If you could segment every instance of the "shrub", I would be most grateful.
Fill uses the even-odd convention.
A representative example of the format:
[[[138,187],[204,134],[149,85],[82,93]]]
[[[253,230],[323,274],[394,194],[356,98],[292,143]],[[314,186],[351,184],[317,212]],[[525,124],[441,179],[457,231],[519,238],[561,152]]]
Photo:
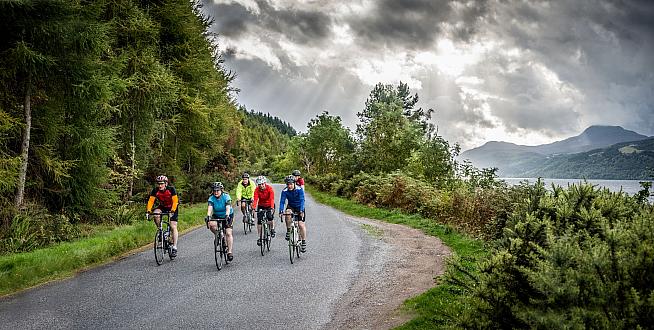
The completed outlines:
[[[632,197],[595,188],[588,184],[573,185],[566,189],[558,188],[548,192],[539,184],[515,194],[528,192],[528,198],[513,206],[514,210],[507,219],[501,237],[495,241],[493,254],[481,263],[479,275],[473,276],[454,271],[447,273],[447,281],[460,287],[471,295],[463,302],[469,307],[456,321],[461,328],[599,328],[626,329],[650,327],[654,319],[654,211],[651,205],[640,204]]]

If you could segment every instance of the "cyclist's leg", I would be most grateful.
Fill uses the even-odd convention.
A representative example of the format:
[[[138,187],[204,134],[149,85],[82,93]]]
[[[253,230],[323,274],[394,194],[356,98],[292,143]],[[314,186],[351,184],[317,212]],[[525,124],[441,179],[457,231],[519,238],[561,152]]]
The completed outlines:
[[[162,210],[158,208],[153,210],[153,219],[155,223],[156,226],[158,227],[160,223],[161,219],[159,218],[161,218],[159,214],[163,213],[162,212]]]
[[[241,200],[240,203],[241,212],[243,217],[243,221],[245,221],[246,211],[246,204],[244,200]]]
[[[232,254],[233,238],[232,231],[232,227],[234,215],[232,213],[231,215],[227,217],[226,224],[226,234],[228,250],[227,249],[228,254]]]
[[[211,220],[207,222],[208,229],[215,235],[217,230],[217,225],[218,227],[217,221],[213,220]]]
[[[265,216],[267,220],[272,236],[274,237],[275,231],[275,224],[273,214],[273,209],[269,209],[265,210]]]
[[[177,226],[178,216],[178,210],[176,210],[170,217],[170,223],[173,236],[173,246],[176,250],[177,247],[178,237],[178,230]]]
[[[290,234],[290,230],[292,221],[291,219],[292,209],[288,208],[284,211],[284,216],[286,228],[286,240],[289,240]]]
[[[306,240],[306,229],[305,218],[303,217],[298,221],[299,229],[299,235],[301,240]]]

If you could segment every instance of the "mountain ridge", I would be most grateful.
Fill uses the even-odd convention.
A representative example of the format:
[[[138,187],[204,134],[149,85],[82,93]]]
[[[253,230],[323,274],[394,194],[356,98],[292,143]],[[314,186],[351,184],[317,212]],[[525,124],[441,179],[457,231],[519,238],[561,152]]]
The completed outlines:
[[[474,165],[481,168],[496,167],[500,176],[513,177],[518,177],[528,174],[534,176],[545,176],[544,174],[559,173],[557,166],[563,166],[560,161],[571,155],[587,153],[592,150],[606,148],[622,143],[636,142],[653,138],[623,128],[619,126],[595,125],[587,128],[580,134],[572,137],[546,144],[530,146],[501,141],[490,141],[479,147],[464,151],[459,158],[467,159]],[[649,158],[633,157],[624,161],[629,162],[640,162],[645,161]],[[577,168],[580,176],[587,172],[580,167],[567,164],[565,168]],[[611,167],[611,163],[605,163],[607,173],[617,173]],[[581,157],[589,157],[586,155],[573,158],[576,163],[585,163]],[[600,173],[601,169],[595,169],[592,175],[605,177]],[[638,164],[623,165],[630,169],[638,168]],[[638,171],[632,170],[632,177]],[[567,175],[576,174],[568,171]],[[640,164],[642,168],[648,164]],[[547,164],[547,171],[543,168]]]

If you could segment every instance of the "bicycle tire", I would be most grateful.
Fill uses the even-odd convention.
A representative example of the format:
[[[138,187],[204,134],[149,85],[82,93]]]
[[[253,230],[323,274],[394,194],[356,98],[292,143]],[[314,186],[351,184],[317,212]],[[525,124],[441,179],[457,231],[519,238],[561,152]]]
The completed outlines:
[[[272,239],[269,227],[267,227],[266,230],[266,239],[265,243],[266,245],[267,251],[270,251],[270,247],[271,239]]]
[[[266,225],[262,223],[261,233],[259,237],[260,249],[261,255],[264,256],[265,252],[265,244],[266,234],[265,236],[266,229]]]
[[[294,239],[293,241],[294,235],[294,227],[292,226],[291,225],[289,239],[288,243],[289,249],[289,255],[291,264],[295,263],[294,262],[294,247],[295,249],[294,243]]]
[[[220,234],[218,233],[214,234],[214,254],[216,266],[218,270],[221,270],[223,264],[222,259],[223,261],[222,253],[222,249],[219,243],[222,239]]]
[[[164,255],[163,239],[163,235],[162,231],[158,229],[156,233],[155,232],[154,244],[154,248],[155,260],[157,264],[157,265],[161,265],[163,263]],[[159,247],[159,243],[161,243],[161,247]]]
[[[300,244],[299,231],[299,227],[297,227],[295,233],[294,237],[295,245],[294,243],[296,256],[298,258],[300,258]]]
[[[246,215],[243,219],[243,223],[244,233],[246,236],[248,232],[247,230],[248,222],[247,217]]]

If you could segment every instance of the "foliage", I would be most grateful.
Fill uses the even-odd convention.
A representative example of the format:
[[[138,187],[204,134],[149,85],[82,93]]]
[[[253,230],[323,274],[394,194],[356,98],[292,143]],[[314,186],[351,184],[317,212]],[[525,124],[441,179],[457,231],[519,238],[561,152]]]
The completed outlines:
[[[117,0],[84,2],[55,1],[1,1],[0,6],[0,103],[0,205],[0,237],[20,241],[24,234],[12,232],[14,218],[20,228],[33,228],[38,219],[51,215],[52,221],[61,225],[83,223],[131,223],[131,216],[124,206],[134,202],[144,202],[155,176],[165,173],[177,189],[182,202],[204,199],[207,193],[205,181],[234,181],[240,168],[255,167],[262,172],[270,170],[275,159],[286,150],[289,138],[295,131],[285,123],[268,115],[238,112],[230,85],[235,75],[223,69],[215,37],[210,31],[211,19],[200,12],[200,2],[177,0],[152,2]],[[21,165],[22,129],[28,126],[24,114],[25,100],[31,98],[31,135],[25,184],[26,208],[38,208],[39,214],[11,206],[11,193],[17,190]],[[23,246],[42,246],[45,240]],[[12,250],[26,250],[22,246]]]
[[[539,182],[529,193],[528,197],[507,217],[502,235],[496,240],[492,255],[482,262],[480,272],[476,277],[456,271],[449,274],[449,283],[455,283],[470,296],[463,302],[472,307],[455,320],[460,328],[610,328],[619,329],[649,327],[654,310],[653,295],[654,247],[654,214],[651,204],[638,204],[634,197],[595,188],[588,184],[574,185],[566,189],[557,187],[550,193]]]

